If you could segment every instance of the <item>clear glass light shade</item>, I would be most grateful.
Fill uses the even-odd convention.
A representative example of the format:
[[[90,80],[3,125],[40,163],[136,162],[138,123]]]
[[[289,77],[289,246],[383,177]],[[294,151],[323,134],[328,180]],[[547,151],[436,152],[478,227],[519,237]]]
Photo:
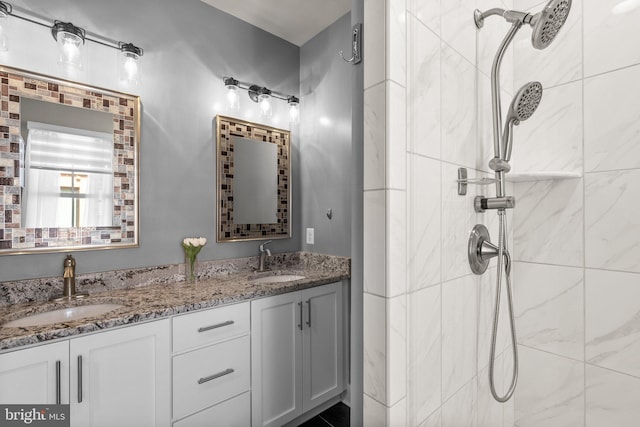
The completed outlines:
[[[128,51],[122,51],[120,54],[119,64],[120,74],[120,80],[122,84],[133,86],[139,85],[141,82],[140,57],[138,54]]]
[[[234,85],[226,85],[227,93],[227,109],[231,111],[240,111],[240,103],[239,90],[238,86]]]
[[[8,15],[0,10],[0,51],[8,51],[8,32],[9,34],[8,27]]]
[[[78,68],[82,68],[82,56],[83,42],[82,38],[74,34],[62,31],[57,34],[57,39],[59,54],[59,63],[62,64],[72,66]]]
[[[299,123],[299,117],[300,113],[299,108],[299,103],[294,101],[290,101],[288,102],[289,108],[289,119],[290,123],[295,124]]]
[[[261,117],[266,118],[268,118],[272,116],[272,108],[270,99],[270,95],[266,94],[259,94],[258,97],[258,103],[260,107],[260,113]]]

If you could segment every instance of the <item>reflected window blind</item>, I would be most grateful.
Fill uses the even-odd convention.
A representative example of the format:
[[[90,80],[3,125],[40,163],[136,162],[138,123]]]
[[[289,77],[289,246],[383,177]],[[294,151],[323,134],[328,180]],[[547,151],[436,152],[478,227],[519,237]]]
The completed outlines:
[[[64,171],[113,174],[113,134],[59,126],[35,122],[28,122],[27,159],[27,168]]]

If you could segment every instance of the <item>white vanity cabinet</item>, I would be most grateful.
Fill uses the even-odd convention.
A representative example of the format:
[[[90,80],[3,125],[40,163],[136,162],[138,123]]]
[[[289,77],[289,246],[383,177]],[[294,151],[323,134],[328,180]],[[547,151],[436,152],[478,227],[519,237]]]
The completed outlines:
[[[16,351],[0,355],[0,403],[5,404],[69,404],[69,341],[64,341]]]
[[[126,426],[131,427],[170,426],[170,319],[165,319],[76,338],[69,341],[70,366],[70,410],[71,426],[84,427],[99,427]]]
[[[344,391],[343,324],[342,282],[251,301],[252,427],[262,427],[281,426],[320,404]]]
[[[228,427],[246,427],[250,425],[250,304],[246,302],[173,317],[173,427],[216,425]]]

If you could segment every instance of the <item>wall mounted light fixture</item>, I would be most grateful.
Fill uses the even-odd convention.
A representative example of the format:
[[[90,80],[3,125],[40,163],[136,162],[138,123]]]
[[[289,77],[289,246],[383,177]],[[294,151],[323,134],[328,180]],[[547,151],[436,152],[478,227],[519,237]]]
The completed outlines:
[[[0,51],[6,51],[8,46],[7,35],[8,30],[7,29],[8,16],[12,13],[12,6],[9,4],[0,1]]]
[[[54,21],[51,31],[53,37],[56,41],[58,45],[59,56],[58,63],[68,65],[78,68],[82,68],[82,51],[85,41],[86,33],[84,29],[75,26],[69,22]]]
[[[287,101],[289,108],[289,118],[291,123],[299,123],[299,100],[296,96],[283,94],[255,84],[242,82],[232,77],[223,77],[223,82],[227,90],[227,106],[229,110],[237,111],[240,107],[239,94],[239,89],[246,90],[250,99],[259,104],[261,117],[271,117],[272,113],[271,99],[273,98]]]
[[[18,13],[14,12],[12,5],[0,0],[0,50],[8,50],[6,23],[8,16],[41,26],[50,28],[52,35],[59,47],[59,64],[81,68],[83,63],[82,52],[84,44],[88,41],[121,51],[119,63],[121,82],[134,85],[140,83],[139,59],[143,54],[143,50],[131,43],[116,42],[94,34],[88,36],[86,30],[76,26],[69,22],[53,20],[50,24],[43,22],[42,18],[34,19],[25,12]]]

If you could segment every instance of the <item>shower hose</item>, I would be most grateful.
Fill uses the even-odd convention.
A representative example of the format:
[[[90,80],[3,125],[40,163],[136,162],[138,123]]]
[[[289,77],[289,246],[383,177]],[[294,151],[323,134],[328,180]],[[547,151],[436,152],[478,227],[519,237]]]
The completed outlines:
[[[489,378],[490,390],[495,400],[502,403],[508,401],[512,396],[516,386],[518,375],[518,354],[516,340],[516,335],[511,280],[511,258],[507,246],[507,228],[506,213],[504,209],[498,210],[499,224],[499,233],[496,287],[495,307],[494,314],[489,365]],[[511,337],[511,341],[513,356],[513,368],[511,382],[507,391],[503,396],[498,395],[495,385],[495,370],[496,344],[498,332],[501,294],[502,276],[503,266],[506,283]]]

